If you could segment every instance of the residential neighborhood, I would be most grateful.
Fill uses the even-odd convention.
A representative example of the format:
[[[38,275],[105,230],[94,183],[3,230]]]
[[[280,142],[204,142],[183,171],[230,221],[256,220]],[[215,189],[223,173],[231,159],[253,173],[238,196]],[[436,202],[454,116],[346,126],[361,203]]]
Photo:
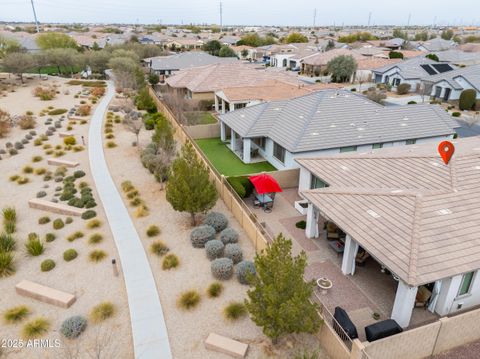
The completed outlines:
[[[148,0],[134,2],[35,0],[6,0],[0,13],[0,359],[60,358],[65,359],[230,359],[475,359],[480,357],[480,191],[480,23],[473,0],[463,0],[447,8],[430,0],[391,3],[373,0],[367,5],[349,0],[343,3],[288,2],[214,2],[206,0],[164,4]]]

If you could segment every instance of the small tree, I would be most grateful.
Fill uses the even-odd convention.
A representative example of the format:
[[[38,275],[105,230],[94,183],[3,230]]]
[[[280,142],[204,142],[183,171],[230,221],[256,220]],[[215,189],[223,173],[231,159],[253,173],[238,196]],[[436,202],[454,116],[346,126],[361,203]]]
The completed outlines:
[[[397,86],[397,93],[400,95],[404,95],[410,92],[411,88],[411,85],[407,83],[402,83]]]
[[[246,49],[243,49],[241,52],[241,57],[244,59],[248,57],[249,53],[250,52]]]
[[[370,87],[366,92],[366,97],[370,100],[380,104],[384,103],[383,102],[383,100],[387,98],[385,91],[379,90],[378,90],[374,87]]]
[[[291,33],[284,39],[285,44],[286,43],[306,43],[308,42],[308,38],[305,35],[295,32]]]
[[[454,34],[453,30],[449,29],[442,31],[441,36],[442,39],[447,40],[451,40],[453,38]]]
[[[315,285],[313,281],[305,282],[303,277],[307,261],[306,253],[302,251],[300,255],[292,258],[292,242],[280,234],[266,250],[256,256],[254,260],[257,275],[251,276],[249,280],[252,287],[247,293],[248,299],[245,300],[245,304],[254,322],[263,329],[263,333],[269,337],[275,345],[282,335],[293,333],[316,333],[321,323],[317,310],[317,306],[310,301]]]
[[[78,45],[74,39],[68,35],[63,33],[53,32],[44,33],[37,35],[36,42],[39,47],[44,50],[48,49],[59,48],[71,48],[75,49],[78,48]]]
[[[459,99],[459,106],[460,110],[473,110],[475,109],[476,101],[476,91],[473,89],[467,89],[463,91],[462,92]]]
[[[221,57],[235,57],[237,56],[234,50],[228,46],[226,45],[223,45],[218,53],[218,56]]]
[[[389,53],[389,57],[390,59],[394,59],[398,58],[403,59],[404,57],[403,53],[395,51],[390,51]]]
[[[217,40],[212,40],[210,41],[209,41],[203,45],[203,50],[208,53],[217,57],[222,46],[220,42]]]
[[[11,129],[11,117],[9,113],[1,109],[0,110],[0,138],[3,138],[7,136]]]
[[[13,73],[19,76],[23,84],[23,73],[33,68],[35,64],[33,56],[28,53],[18,52],[16,53],[11,53],[7,54],[3,60],[2,66],[5,71]]]
[[[151,85],[154,86],[158,83],[160,79],[158,74],[154,73],[153,73],[148,76],[148,80]]]
[[[138,92],[138,94],[135,99],[135,104],[139,110],[145,110],[150,113],[154,113],[157,112],[157,108],[155,103],[151,96],[150,95],[148,89],[145,87]]]
[[[436,54],[430,53],[432,54],[427,54],[425,57],[434,61],[438,62],[439,60],[438,56]]]
[[[334,58],[328,62],[327,67],[327,71],[331,74],[333,82],[345,82],[349,81],[352,76],[355,72],[357,68],[357,64],[354,58],[350,55],[341,55]]]
[[[136,136],[136,143],[138,147],[139,145],[139,134],[143,126],[143,122],[139,119],[135,119],[131,117],[128,113],[124,118],[123,123],[126,129],[131,132]]]
[[[187,212],[191,215],[192,226],[196,225],[196,213],[207,211],[213,207],[217,201],[218,195],[216,188],[210,181],[208,170],[197,156],[191,144],[187,143],[182,148],[180,157],[173,162],[169,180],[166,187],[166,199],[176,211]]]

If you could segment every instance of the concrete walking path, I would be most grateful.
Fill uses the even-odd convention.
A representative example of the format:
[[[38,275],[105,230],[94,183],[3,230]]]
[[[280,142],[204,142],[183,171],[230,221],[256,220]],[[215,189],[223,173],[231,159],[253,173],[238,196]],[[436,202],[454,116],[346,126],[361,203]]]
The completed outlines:
[[[105,95],[96,109],[90,121],[88,144],[90,166],[99,197],[105,209],[106,214],[119,254],[126,286],[132,330],[135,359],[171,359],[172,357],[167,331],[157,289],[148,259],[143,246],[129,214],[112,179],[105,159],[102,138],[103,133],[102,128],[103,119],[109,104],[115,93],[115,89],[111,82],[108,82],[108,87]],[[117,343],[117,345],[127,345],[127,343]]]

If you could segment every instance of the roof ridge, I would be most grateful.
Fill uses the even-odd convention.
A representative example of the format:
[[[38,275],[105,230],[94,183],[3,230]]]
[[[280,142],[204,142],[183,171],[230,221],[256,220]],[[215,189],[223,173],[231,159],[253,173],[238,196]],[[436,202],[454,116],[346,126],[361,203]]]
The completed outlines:
[[[256,125],[256,124],[259,119],[267,109],[271,103],[265,102],[257,105],[255,106],[260,106],[263,104],[264,106],[260,113],[256,117],[255,121],[252,121],[251,125],[247,128],[245,137],[248,137],[248,135],[253,126]],[[247,108],[246,106],[245,109]],[[229,111],[232,112],[234,111]]]
[[[415,205],[413,215],[414,220],[412,230],[410,248],[410,257],[408,275],[408,282],[414,285],[417,281],[416,275],[417,273],[417,266],[419,246],[419,240],[420,242],[419,234],[420,218],[421,212],[421,208],[422,200],[421,202],[422,195],[417,195],[415,201]]]
[[[302,193],[309,194],[339,194],[357,196],[371,195],[376,196],[385,196],[408,197],[413,197],[422,196],[419,189],[410,189],[388,188],[381,189],[379,188],[373,189],[373,188],[362,191],[358,191],[362,189],[355,187],[328,187],[324,188],[320,188],[302,191]],[[396,191],[398,190],[402,191],[393,193],[390,191]],[[385,190],[385,192],[378,192],[378,190]],[[430,195],[428,192],[426,195]]]
[[[449,167],[451,187],[453,191],[456,191],[457,189],[458,180],[457,176],[456,165],[456,159],[454,155],[450,160],[448,168]]]
[[[309,124],[311,123],[312,119],[312,117],[317,110],[320,105],[320,103],[324,100],[325,96],[326,95],[322,96],[316,96],[316,106],[312,106],[312,108],[305,122],[302,130],[293,145],[292,148],[296,148],[303,137]],[[313,94],[308,94],[310,95],[314,95],[317,93],[311,93]],[[311,96],[314,97],[315,99],[315,96]]]

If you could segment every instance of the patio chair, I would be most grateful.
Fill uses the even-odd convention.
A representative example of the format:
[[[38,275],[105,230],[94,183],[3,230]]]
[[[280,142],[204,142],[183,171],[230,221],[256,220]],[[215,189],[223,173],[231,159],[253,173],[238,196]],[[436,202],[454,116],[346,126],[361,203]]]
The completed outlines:
[[[264,204],[264,212],[268,213],[272,212],[273,206],[273,201],[269,202],[268,202]]]
[[[370,257],[369,253],[367,252],[362,248],[360,248],[355,259],[355,261],[356,265],[361,266],[365,265],[366,260]]]
[[[326,225],[326,229],[327,233],[326,238],[327,236],[327,240],[338,240],[340,237],[338,227],[332,222],[328,222]]]
[[[427,308],[430,299],[432,295],[432,293],[427,287],[422,285],[418,289],[416,296],[415,303],[415,307],[420,307]]]

